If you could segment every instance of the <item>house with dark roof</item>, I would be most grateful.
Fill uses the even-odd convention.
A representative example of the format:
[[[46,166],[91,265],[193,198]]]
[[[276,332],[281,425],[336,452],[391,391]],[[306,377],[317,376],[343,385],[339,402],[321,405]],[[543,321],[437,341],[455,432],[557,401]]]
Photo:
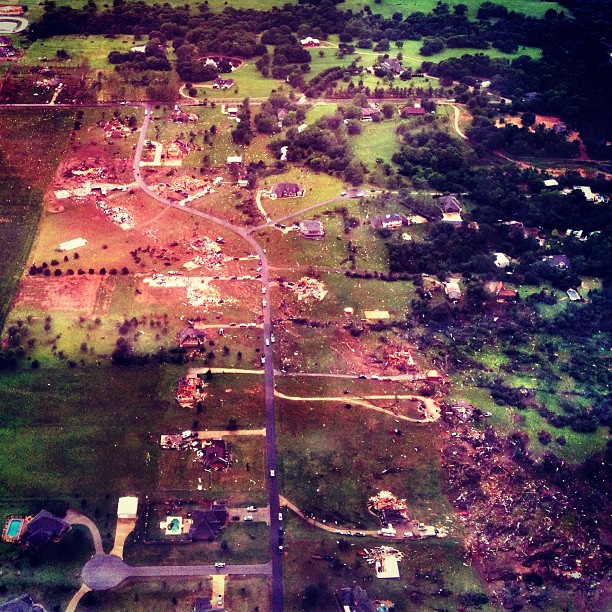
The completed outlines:
[[[70,529],[70,524],[46,510],[41,510],[26,526],[20,539],[21,543],[27,548],[31,547],[34,548],[48,544],[50,542],[58,542]]]
[[[218,76],[213,82],[212,87],[216,89],[226,90],[231,88],[235,83],[234,79],[224,79]]]
[[[181,348],[196,348],[202,346],[206,339],[206,331],[202,329],[195,329],[191,327],[185,327],[179,331],[177,335],[177,339],[178,343]]]
[[[402,213],[392,213],[372,218],[370,222],[374,229],[396,229],[409,224],[408,218]]]
[[[343,612],[376,612],[376,609],[374,605],[369,599],[366,591],[357,585],[350,587],[345,587],[337,590],[335,594],[339,610]]]
[[[325,231],[321,222],[317,220],[304,220],[299,223],[299,230],[300,236],[310,239],[322,239],[325,235]]]
[[[0,612],[46,612],[44,607],[39,604],[35,604],[30,596],[26,594],[1,604],[0,605]]]
[[[191,516],[192,522],[189,532],[189,536],[193,541],[203,540],[212,541],[218,537],[221,529],[227,524],[228,513],[224,504],[214,504],[210,509],[197,510],[193,511]]]
[[[304,197],[305,190],[301,186],[296,183],[280,183],[273,186],[270,191],[269,195],[272,199],[283,198],[287,198]]]
[[[380,67],[384,70],[390,73],[397,75],[404,73],[405,69],[399,60],[390,58],[388,58],[380,62]]]
[[[457,198],[453,195],[448,195],[443,197],[441,201],[441,206],[444,213],[458,213],[462,212],[462,208]]]

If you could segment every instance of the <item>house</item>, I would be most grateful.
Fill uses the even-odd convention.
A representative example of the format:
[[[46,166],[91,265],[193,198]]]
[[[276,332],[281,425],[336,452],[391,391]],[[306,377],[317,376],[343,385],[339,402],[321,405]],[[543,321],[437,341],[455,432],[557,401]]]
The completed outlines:
[[[586,200],[589,202],[594,202],[596,198],[596,195],[594,194],[589,186],[573,186],[572,189],[574,191],[582,191]]]
[[[188,113],[182,110],[179,105],[175,105],[172,115],[173,122],[184,122],[182,123],[191,122],[197,122],[199,119],[198,115],[194,113]]]
[[[339,609],[343,612],[376,612],[376,609],[374,605],[369,599],[365,590],[357,585],[350,587],[345,587],[337,590],[335,594]]]
[[[560,185],[556,179],[545,179],[543,182],[544,186],[548,188],[556,187]]]
[[[462,295],[461,290],[459,286],[458,281],[453,279],[443,284],[445,293],[448,299],[454,301],[461,299]]]
[[[202,329],[195,329],[191,327],[185,327],[178,332],[177,337],[178,343],[181,348],[196,348],[202,346],[206,338],[206,331]]]
[[[405,70],[403,66],[400,61],[396,59],[389,58],[384,60],[380,64],[380,68],[388,72],[393,74],[398,75],[404,72]]]
[[[26,594],[1,604],[0,605],[0,612],[45,612],[45,608],[41,605],[35,604],[30,596]]]
[[[414,106],[405,106],[400,109],[400,117],[405,118],[412,116],[421,116],[425,114],[425,109],[419,105],[415,104]]]
[[[189,537],[194,541],[199,541],[203,540],[212,541],[218,537],[221,529],[226,526],[228,515],[227,510],[224,504],[213,504],[211,508],[200,510],[194,510],[191,517],[192,523],[189,532]]]
[[[509,257],[503,253],[497,252],[493,254],[495,255],[494,265],[498,268],[502,269],[506,268],[510,265],[511,261]]]
[[[562,269],[570,269],[571,265],[569,257],[565,255],[550,255],[542,257],[541,261],[555,267]]]
[[[462,208],[457,198],[453,195],[447,195],[442,198],[441,202],[441,206],[444,213],[462,213]]]
[[[230,466],[231,456],[229,448],[225,441],[218,439],[213,440],[207,440],[203,441],[201,451],[202,455],[200,458],[206,471],[221,471],[225,470]]]
[[[283,198],[287,198],[304,197],[305,190],[299,185],[295,183],[279,183],[272,187],[269,194],[272,199]]]
[[[218,76],[213,82],[212,87],[216,89],[227,90],[234,86],[235,82],[234,79],[224,79]]]
[[[369,107],[361,109],[361,114],[360,121],[372,121],[375,117],[379,117],[381,114],[381,110],[375,107]]]
[[[27,548],[31,547],[34,548],[53,542],[58,542],[70,529],[70,524],[46,510],[41,510],[26,526],[21,537],[22,544]]]
[[[320,46],[320,40],[309,36],[305,38],[300,40],[300,43],[305,47],[316,47]]]
[[[485,284],[485,290],[489,293],[495,296],[497,303],[507,303],[516,301],[518,297],[518,293],[516,290],[506,289],[502,281],[490,281]]]
[[[396,229],[409,224],[408,218],[402,213],[392,213],[381,216],[372,218],[370,222],[373,228],[378,230],[381,229]]]
[[[439,381],[443,378],[437,370],[428,370],[426,373],[426,379],[429,381]]]
[[[321,222],[317,220],[304,220],[299,223],[299,228],[300,236],[310,239],[322,239],[325,235],[325,231]]]
[[[231,107],[227,107],[226,112],[229,118],[237,118],[238,111],[238,107],[230,106]]]

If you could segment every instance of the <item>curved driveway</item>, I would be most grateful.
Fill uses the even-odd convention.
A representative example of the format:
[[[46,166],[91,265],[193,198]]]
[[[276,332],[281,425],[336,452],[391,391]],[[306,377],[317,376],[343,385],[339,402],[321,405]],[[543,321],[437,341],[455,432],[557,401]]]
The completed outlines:
[[[135,180],[145,193],[164,205],[187,213],[224,227],[233,232],[248,242],[261,261],[261,282],[269,296],[269,268],[265,251],[244,228],[187,206],[182,206],[164,198],[150,189],[141,176],[140,161],[152,113],[152,105],[145,104],[145,116],[135,154],[133,168]],[[270,554],[272,573],[272,612],[283,612],[282,574],[281,558],[278,552],[280,523],[278,519],[279,509],[279,491],[276,477],[268,476],[268,483],[270,518]],[[266,418],[266,452],[268,469],[277,473],[277,462],[274,399],[274,376],[272,346],[263,344],[263,353],[265,360],[265,396]],[[270,300],[266,300],[266,306],[262,305],[264,318],[264,338],[269,338],[271,334],[271,313]]]

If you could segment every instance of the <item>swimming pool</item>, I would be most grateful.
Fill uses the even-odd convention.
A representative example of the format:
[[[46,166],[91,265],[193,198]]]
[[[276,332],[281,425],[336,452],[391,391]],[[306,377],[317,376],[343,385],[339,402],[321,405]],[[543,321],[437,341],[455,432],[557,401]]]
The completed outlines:
[[[19,533],[24,519],[11,519],[9,523],[6,535],[10,538],[15,538]]]

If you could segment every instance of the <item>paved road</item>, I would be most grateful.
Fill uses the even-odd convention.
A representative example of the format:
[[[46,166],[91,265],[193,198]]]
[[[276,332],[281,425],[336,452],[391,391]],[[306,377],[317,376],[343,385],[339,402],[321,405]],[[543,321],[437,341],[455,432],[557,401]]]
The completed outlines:
[[[129,578],[178,577],[205,577],[221,573],[227,575],[271,575],[272,571],[271,564],[249,565],[227,565],[223,568],[216,568],[212,565],[205,565],[183,566],[178,565],[164,566],[130,566],[117,556],[109,554],[93,556],[85,565],[81,573],[81,577],[84,584],[91,589],[98,591],[114,588]]]
[[[277,461],[274,398],[274,375],[272,346],[266,346],[262,339],[265,372],[264,376],[266,419],[266,453],[269,472],[268,485],[270,516],[270,550],[272,585],[272,612],[283,612],[282,572],[281,557],[278,551],[279,541],[279,492],[277,478]],[[133,168],[135,179],[143,191],[156,200],[165,205],[225,227],[248,242],[261,261],[261,281],[268,297],[270,281],[268,261],[264,250],[244,228],[187,206],[181,206],[164,198],[150,189],[141,176],[140,161],[152,113],[152,106],[148,103],[145,107],[145,116],[135,154]],[[262,301],[264,320],[264,338],[270,338],[272,330],[270,300]]]

